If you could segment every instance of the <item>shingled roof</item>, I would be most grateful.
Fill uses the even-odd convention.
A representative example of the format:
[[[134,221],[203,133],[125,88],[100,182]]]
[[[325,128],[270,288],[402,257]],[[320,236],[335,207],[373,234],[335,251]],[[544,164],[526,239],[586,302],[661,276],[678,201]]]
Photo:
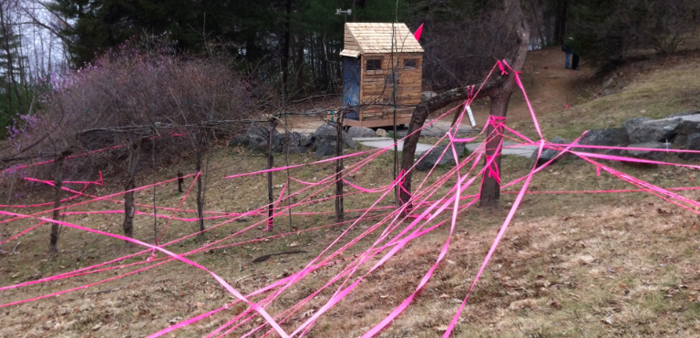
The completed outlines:
[[[403,23],[345,23],[344,49],[339,55],[357,58],[360,54],[384,54],[392,52],[392,41],[395,33],[395,41],[394,52],[407,53],[423,53],[424,51],[407,26]]]

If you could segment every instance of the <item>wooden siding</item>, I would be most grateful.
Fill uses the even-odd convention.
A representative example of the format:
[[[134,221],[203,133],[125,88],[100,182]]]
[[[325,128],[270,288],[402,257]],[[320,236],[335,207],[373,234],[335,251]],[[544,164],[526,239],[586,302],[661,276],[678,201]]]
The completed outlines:
[[[360,114],[360,120],[393,118],[393,107],[385,105],[392,103],[393,84],[390,77],[391,73],[391,54],[371,54],[362,56],[361,90],[360,99],[362,106]],[[404,53],[393,55],[398,63],[396,70],[398,76],[397,95],[398,115],[411,114],[414,108],[405,106],[415,106],[420,103],[422,86],[422,53]],[[382,58],[382,71],[366,71],[367,60]],[[404,68],[404,62],[408,59],[416,59],[416,67]]]

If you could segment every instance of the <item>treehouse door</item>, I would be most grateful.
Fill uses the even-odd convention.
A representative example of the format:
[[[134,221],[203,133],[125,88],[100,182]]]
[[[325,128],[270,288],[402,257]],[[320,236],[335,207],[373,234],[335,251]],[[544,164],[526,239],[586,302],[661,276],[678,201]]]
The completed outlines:
[[[360,91],[361,71],[360,60],[359,58],[343,57],[343,107],[349,107],[358,106],[360,101]]]

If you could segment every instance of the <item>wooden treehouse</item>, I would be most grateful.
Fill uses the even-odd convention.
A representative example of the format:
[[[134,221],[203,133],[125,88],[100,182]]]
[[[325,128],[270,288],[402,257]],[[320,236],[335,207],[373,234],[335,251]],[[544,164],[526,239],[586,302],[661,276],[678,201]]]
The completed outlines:
[[[343,58],[343,106],[346,112],[343,124],[351,126],[374,127],[393,126],[394,108],[397,113],[397,125],[409,124],[412,112],[421,100],[423,49],[405,24],[401,23],[346,23],[344,31],[344,48],[340,54]],[[394,105],[394,95],[396,95],[396,109]]]

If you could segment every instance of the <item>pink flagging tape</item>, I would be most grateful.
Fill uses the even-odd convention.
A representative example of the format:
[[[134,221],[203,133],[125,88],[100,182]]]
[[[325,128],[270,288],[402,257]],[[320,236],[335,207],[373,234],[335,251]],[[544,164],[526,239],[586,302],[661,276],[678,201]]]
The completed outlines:
[[[399,315],[407,308],[415,297],[423,288],[428,282],[437,268],[448,252],[451,238],[454,231],[459,202],[459,194],[462,189],[457,189],[450,230],[446,241],[435,263],[422,278],[415,291],[387,316],[383,320],[360,337],[363,338],[369,338],[374,336],[380,332],[385,328]],[[475,198],[466,206],[468,207],[474,204],[478,200]]]
[[[159,251],[167,255],[184,263],[199,269],[208,273],[235,297],[241,300],[253,308],[268,321],[281,337],[286,338],[290,337],[286,333],[265,310],[260,307],[255,303],[251,302],[215,273],[209,270],[205,267],[197,263],[158,246],[151,245],[141,241],[127,237],[84,227],[70,223],[56,220],[44,219],[36,217],[29,217],[25,215],[17,214],[4,211],[0,211],[0,213],[9,216],[33,218],[72,228],[118,239],[126,241],[155,250]],[[8,305],[0,305],[1,308]]]
[[[333,306],[339,302],[363,280],[368,275],[381,266],[392,257],[411,240],[416,238],[416,233],[400,241],[397,245],[376,263],[374,265],[364,276],[358,279],[349,286],[335,295],[309,319],[295,330],[292,334],[293,337],[302,330],[318,319],[321,315],[327,311]],[[441,213],[446,207],[448,205],[459,199],[459,193],[462,189],[463,181],[459,181],[454,195],[447,201],[443,205],[436,213],[437,214]],[[465,190],[479,176],[474,176],[468,183],[463,185]]]
[[[181,199],[178,205],[178,206],[173,212],[172,216],[175,217],[178,212],[189,195],[189,194],[197,181],[197,179],[201,174],[201,172],[197,172],[194,177],[190,186],[183,197]],[[156,240],[155,244],[157,245],[160,240],[167,230],[171,224],[172,220],[172,218],[171,217],[164,228]]]
[[[94,202],[99,201],[106,200],[113,197],[122,195],[128,192],[135,192],[153,187],[154,186],[160,185],[176,181],[179,178],[175,178],[157,183],[135,188],[133,189],[116,193],[101,197],[98,197],[91,200],[76,203],[68,205],[64,205],[58,208],[45,210],[35,213],[27,215],[23,215],[24,217],[18,217],[0,222],[0,224],[9,222],[17,219],[21,219],[26,217],[27,216],[36,216],[44,214],[49,214],[56,210],[63,210],[68,208],[72,208]],[[190,174],[183,177],[190,177],[196,174]]]
[[[443,335],[443,338],[448,338],[456,325],[470,295],[474,289],[479,279],[494,253],[504,235],[518,208],[523,198],[533,176],[535,172],[534,168],[527,177],[520,192],[513,203],[511,209],[492,244],[473,282],[457,312],[448,326],[447,329]],[[541,155],[545,141],[541,139],[538,151],[537,160]]]
[[[532,118],[533,124],[540,138],[541,139],[545,139],[544,138],[535,113],[528,96],[523,85],[521,81],[520,76],[521,71],[514,70],[507,62],[504,58],[503,62],[513,73],[517,84],[521,90],[523,94],[525,99]]]
[[[363,278],[354,283],[347,289],[342,292],[340,288],[332,298],[327,304],[329,308],[339,301],[351,290],[347,290],[355,287],[359,282]],[[422,215],[415,220],[405,229],[397,236],[397,238],[401,236],[405,233],[416,224],[420,220],[424,219],[429,220],[433,218],[431,217],[429,218],[425,216],[430,213],[432,209],[438,205],[435,202],[431,207],[425,210]],[[433,214],[436,215],[440,213],[445,210],[447,206],[451,203],[452,200],[447,200],[444,204],[440,209]],[[451,191],[447,193],[450,194],[456,189],[459,189],[459,184],[461,184],[463,180],[459,180],[457,185],[451,189]],[[385,261],[395,254],[397,250],[394,250],[385,256]],[[469,184],[466,185],[464,189],[468,186],[479,176],[483,173],[484,169],[471,180]],[[308,327],[312,324],[315,319],[313,317],[305,323]],[[458,173],[458,169],[462,166],[460,165],[453,169]],[[381,236],[375,243],[375,245],[381,240]],[[371,273],[374,270],[370,270],[367,274]],[[456,198],[453,195],[452,199]],[[320,313],[316,313],[319,315],[320,317]],[[473,165],[472,169],[475,167]],[[382,233],[382,238],[384,235]],[[412,239],[416,237],[411,237]],[[336,297],[336,299],[332,299]]]
[[[79,184],[98,185],[102,186],[103,184],[103,180],[102,173],[100,170],[99,175],[99,180],[95,181],[62,181],[63,184]],[[36,182],[54,186],[54,182],[52,181],[45,180],[41,180],[34,178],[28,177],[24,177],[23,179],[30,182]]]
[[[63,278],[69,278],[72,273],[66,273],[39,280],[2,288],[0,290],[18,287]],[[132,255],[129,255],[107,262],[84,268],[74,271],[75,272],[79,272],[97,268],[101,266],[107,265],[121,260],[140,255],[149,251],[148,249]],[[206,229],[205,231],[211,230],[217,227],[231,222],[239,218],[259,213],[265,207],[261,207],[260,209],[239,215],[235,218]],[[198,234],[195,233],[170,242],[163,246],[166,246],[192,237]],[[247,228],[221,240],[222,241],[235,236],[255,227],[257,223]],[[140,190],[142,188],[137,188],[132,191]],[[211,245],[221,242],[219,240]],[[206,249],[207,245],[200,250]],[[193,174],[185,176],[188,177],[194,175]],[[299,205],[303,202],[300,202],[295,205]],[[177,209],[169,208],[175,210]]]
[[[571,144],[567,145],[564,149],[555,149],[557,150],[561,150],[557,155],[548,161],[543,165],[534,169],[533,174],[541,171],[548,166],[558,159],[566,153],[571,151],[571,149],[581,138],[587,134],[587,132],[585,132]],[[520,178],[501,186],[501,190],[518,183],[527,178],[527,176]]]
[[[283,187],[280,193],[279,197],[272,207],[272,216],[267,219],[267,226],[265,230],[267,232],[271,231],[271,229],[274,225],[274,211],[277,207],[281,201],[284,196],[284,193],[287,188],[288,182],[286,182]]]
[[[654,152],[673,153],[684,153],[695,154],[700,153],[700,150],[696,150],[674,149],[670,148],[670,149],[644,148],[630,147],[608,146],[586,145],[582,145],[576,144],[575,147],[582,149],[591,149],[614,150],[642,151]],[[562,147],[567,145],[564,144],[552,144],[553,146],[557,146]]]
[[[54,202],[47,202],[45,203],[29,205],[0,205],[0,208],[10,208],[17,209],[30,208],[34,208],[50,206],[54,205]],[[61,199],[60,203],[65,203],[73,200],[78,198],[83,195],[81,194],[88,188],[87,184],[82,190],[75,195],[65,199]],[[62,189],[71,192],[76,193],[75,191],[65,188]]]
[[[350,182],[344,179],[343,178],[343,182],[353,188],[362,192],[369,193],[380,193],[391,187],[391,184],[390,186],[386,186],[378,189],[369,189],[361,187]]]
[[[3,245],[27,233],[31,231],[45,223],[43,220],[35,225],[11,237],[6,240],[1,242]]]
[[[269,172],[273,172],[284,171],[288,169],[294,169],[302,167],[307,166],[330,162],[348,158],[356,157],[380,151],[385,149],[373,149],[367,151],[356,153],[349,154],[322,160],[306,164],[297,165],[293,165],[262,170],[250,173],[246,173],[233,175],[224,177],[226,179],[230,179],[249,176],[259,175],[264,174]]]
[[[378,227],[381,222],[376,224],[375,224],[372,229],[369,230],[365,232],[367,234],[374,230],[374,228]],[[354,243],[349,243],[351,244],[344,246],[346,247],[341,248],[341,250],[336,251],[336,253],[341,252],[350,245]],[[354,242],[358,241],[356,240],[358,239],[354,240],[352,241]],[[333,255],[329,256],[331,257],[335,256]],[[275,296],[277,295],[273,295],[273,297]],[[281,289],[280,291],[277,292],[281,292]],[[412,223],[415,224],[415,223],[416,222]],[[427,212],[430,210],[426,211]]]

